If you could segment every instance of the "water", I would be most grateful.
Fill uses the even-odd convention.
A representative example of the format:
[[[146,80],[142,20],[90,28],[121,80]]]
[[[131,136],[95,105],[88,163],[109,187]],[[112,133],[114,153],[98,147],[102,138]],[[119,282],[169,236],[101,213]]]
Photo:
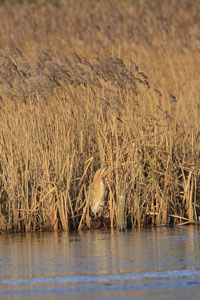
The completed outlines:
[[[95,231],[76,233],[49,233],[0,235],[0,299],[49,299],[79,299],[83,300],[90,299],[177,299],[200,299],[200,227],[190,226],[188,227],[147,229],[122,232]]]

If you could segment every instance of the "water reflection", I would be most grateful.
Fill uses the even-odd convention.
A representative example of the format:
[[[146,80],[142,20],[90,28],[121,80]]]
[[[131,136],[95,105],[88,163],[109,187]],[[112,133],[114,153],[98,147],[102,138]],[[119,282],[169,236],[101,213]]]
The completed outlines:
[[[49,298],[46,293],[51,294],[51,299],[63,299],[63,295],[70,293],[70,299],[78,299],[81,293],[81,297],[87,299],[101,298],[124,299],[124,297],[146,297],[148,292],[148,299],[155,299],[166,293],[171,296],[175,293],[181,294],[183,299],[187,299],[183,289],[188,288],[195,295],[196,289],[200,287],[200,264],[199,260],[200,246],[200,232],[198,227],[191,226],[176,228],[157,228],[128,231],[124,232],[92,231],[76,233],[61,232],[57,233],[14,234],[0,235],[0,298],[5,297],[19,299],[35,298],[42,299]]]

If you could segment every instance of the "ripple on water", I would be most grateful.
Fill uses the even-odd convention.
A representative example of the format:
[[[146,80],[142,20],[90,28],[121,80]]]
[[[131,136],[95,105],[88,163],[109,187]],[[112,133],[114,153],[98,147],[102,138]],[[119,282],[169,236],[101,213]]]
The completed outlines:
[[[134,272],[127,274],[114,274],[100,275],[78,276],[73,276],[53,277],[49,277],[27,278],[10,278],[2,279],[0,282],[2,284],[18,285],[23,284],[32,284],[32,285],[40,283],[59,282],[73,283],[94,282],[106,282],[113,281],[136,280],[160,279],[187,278],[195,278],[199,280],[199,281],[193,281],[199,283],[200,277],[200,270],[196,269],[185,269],[183,270],[168,270],[159,272],[155,271],[141,272]]]

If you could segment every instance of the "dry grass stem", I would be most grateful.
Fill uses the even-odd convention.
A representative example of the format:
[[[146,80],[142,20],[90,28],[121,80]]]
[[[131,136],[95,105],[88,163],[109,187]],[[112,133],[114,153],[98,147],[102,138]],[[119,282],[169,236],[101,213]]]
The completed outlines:
[[[151,225],[178,225],[199,223],[200,217],[200,90],[199,85],[200,51],[199,22],[200,2],[187,0],[177,1],[99,1],[85,0],[83,6],[82,1],[62,0],[58,2],[50,1],[21,4],[16,0],[13,5],[0,5],[0,205],[0,232],[8,231],[71,230],[105,227],[116,228],[118,220],[119,195],[125,195],[125,222],[128,227]],[[101,222],[90,219],[88,188],[97,170],[105,167],[105,206],[103,210]]]

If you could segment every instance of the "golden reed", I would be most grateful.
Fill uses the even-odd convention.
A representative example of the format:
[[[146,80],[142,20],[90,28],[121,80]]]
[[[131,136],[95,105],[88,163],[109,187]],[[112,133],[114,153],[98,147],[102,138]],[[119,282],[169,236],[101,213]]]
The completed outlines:
[[[191,6],[189,0],[175,1],[169,6],[168,1],[152,1],[150,5],[142,1],[84,1],[84,7],[81,1],[63,0],[57,5],[46,3],[30,3],[0,6],[0,124],[0,231],[7,231],[68,230],[90,228],[91,226],[118,227],[117,220],[119,195],[125,195],[125,219],[127,227],[150,225],[183,224],[198,223],[200,214],[200,178],[199,173],[200,127],[199,77],[200,61],[198,22],[197,16],[200,12],[200,4],[196,0]],[[88,188],[97,170],[106,167],[104,220],[99,224],[92,224],[98,220],[91,221]]]

